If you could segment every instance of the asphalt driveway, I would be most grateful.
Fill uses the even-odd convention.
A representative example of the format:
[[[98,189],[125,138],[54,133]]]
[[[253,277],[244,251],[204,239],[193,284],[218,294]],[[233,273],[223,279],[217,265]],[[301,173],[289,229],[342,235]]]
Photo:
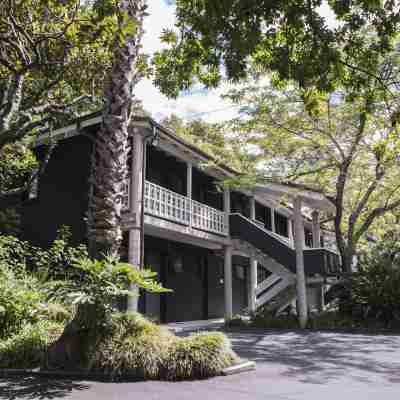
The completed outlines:
[[[104,383],[64,380],[48,380],[33,378],[0,379],[0,399],[54,399],[93,400],[135,399],[190,400],[222,399],[237,400],[251,399],[304,400],[331,400],[368,400],[372,399],[389,400],[400,399],[400,336],[323,333],[311,333],[303,334],[292,332],[285,333],[267,332],[260,333],[239,332],[230,334],[235,350],[242,356],[257,362],[257,370],[227,377],[219,377],[208,380],[172,383],[166,382]]]

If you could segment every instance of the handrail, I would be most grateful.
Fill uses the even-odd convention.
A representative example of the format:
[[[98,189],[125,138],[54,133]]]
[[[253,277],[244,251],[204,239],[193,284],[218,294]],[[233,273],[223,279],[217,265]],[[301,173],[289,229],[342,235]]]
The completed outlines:
[[[144,212],[165,219],[173,221],[186,226],[190,226],[196,229],[207,231],[226,236],[228,233],[228,227],[224,212],[191,199],[185,196],[151,182],[145,180],[144,195]],[[128,179],[124,184],[124,191],[123,206],[124,210],[129,209],[130,183]]]
[[[242,214],[240,213],[232,213],[229,215],[238,215],[242,218],[253,224],[253,225],[267,233],[269,235],[275,238],[287,246],[293,249],[293,247],[289,238],[287,238],[267,229],[254,221],[254,220],[248,218]]]

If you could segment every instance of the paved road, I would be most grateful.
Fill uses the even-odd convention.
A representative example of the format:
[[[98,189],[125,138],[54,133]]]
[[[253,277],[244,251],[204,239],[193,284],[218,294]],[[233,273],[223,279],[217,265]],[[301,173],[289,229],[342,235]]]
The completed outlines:
[[[212,399],[247,400],[263,399],[290,400],[328,400],[332,399],[339,400],[392,400],[400,398],[400,336],[334,334],[334,333],[235,333],[230,335],[236,350],[241,356],[257,361],[256,371],[225,377],[218,377],[210,380],[173,383],[163,382],[115,383],[100,383],[63,380],[46,380],[31,378],[0,380],[0,400],[22,399],[113,400],[121,399],[172,400],[208,400]]]

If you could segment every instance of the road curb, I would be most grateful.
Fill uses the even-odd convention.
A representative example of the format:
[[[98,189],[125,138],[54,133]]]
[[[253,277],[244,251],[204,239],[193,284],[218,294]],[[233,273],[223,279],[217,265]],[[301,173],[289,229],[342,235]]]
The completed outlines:
[[[256,364],[252,361],[246,360],[236,365],[226,368],[222,371],[222,375],[226,376],[228,375],[232,375],[253,370],[256,368]]]
[[[112,382],[116,380],[129,381],[146,381],[133,375],[128,375],[113,377],[109,374],[105,374],[100,372],[73,371],[61,370],[42,370],[38,369],[0,369],[0,377],[15,376],[29,376],[53,378],[76,379],[95,381]],[[245,360],[245,361],[230,367],[225,368],[220,374],[224,376],[236,374],[256,369],[255,368],[255,363],[251,361]]]

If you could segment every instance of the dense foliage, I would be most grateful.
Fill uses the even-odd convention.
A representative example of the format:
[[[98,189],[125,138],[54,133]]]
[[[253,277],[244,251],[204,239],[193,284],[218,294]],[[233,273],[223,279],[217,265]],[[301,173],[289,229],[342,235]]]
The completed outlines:
[[[332,0],[325,2],[321,0],[240,1],[234,0],[214,1],[176,0],[176,30],[165,30],[162,39],[168,46],[155,56],[156,72],[155,81],[166,95],[177,96],[180,90],[188,88],[199,81],[207,87],[215,87],[225,78],[231,81],[241,80],[254,72],[273,72],[275,82],[295,81],[303,88],[311,87],[330,92],[342,81],[355,90],[364,85],[368,74],[373,74],[381,56],[392,49],[391,39],[399,32],[400,16],[398,2],[391,0],[382,1],[366,0],[362,1]],[[331,21],[319,11],[324,2],[333,16]],[[360,70],[354,63],[355,59],[363,66]]]
[[[15,142],[34,132],[46,129],[49,123],[58,124],[61,119],[71,118],[75,112],[89,109],[88,101],[101,100],[104,88],[103,84],[112,62],[113,36],[117,30],[118,9],[112,0],[83,1],[79,0],[58,1],[54,0],[29,0],[25,1],[7,0],[0,2],[0,150],[5,144]]]
[[[227,134],[227,129],[224,123],[217,124],[209,123],[199,119],[188,121],[187,122],[175,115],[169,117],[164,119],[161,124],[171,129],[178,135],[188,142],[194,145],[212,157],[211,161],[202,165],[203,168],[211,168],[216,165],[221,164],[229,167],[238,172],[246,172],[248,176],[250,171],[254,171],[255,163],[257,156],[248,151],[246,138],[232,133]]]
[[[368,318],[379,320],[390,326],[395,325],[400,326],[400,234],[397,228],[389,231],[384,235],[383,239],[376,244],[359,259],[358,272],[351,280],[348,288],[349,292],[347,297],[351,303],[348,305],[353,314]]]
[[[51,367],[53,360],[51,350],[58,345],[60,338],[70,338],[71,331],[82,333],[82,344],[90,322],[96,323],[90,331],[90,343],[84,347],[75,348],[77,341],[72,341],[69,348],[72,352],[77,351],[80,360],[84,351],[85,367],[92,371],[103,372],[112,379],[124,378],[159,379],[171,380],[201,378],[220,374],[223,369],[238,361],[226,337],[219,333],[201,334],[179,339],[165,328],[150,322],[138,314],[119,314],[117,310],[120,297],[132,294],[127,285],[133,283],[146,290],[159,293],[168,291],[154,280],[156,274],[148,270],[140,271],[109,256],[101,260],[90,260],[83,246],[72,247],[68,242],[68,231],[65,227],[48,250],[36,248],[11,236],[0,236],[0,368],[24,368]]]
[[[115,315],[112,320],[111,334],[104,339],[94,356],[93,369],[107,372],[114,378],[131,376],[137,378],[177,380],[199,378],[203,378],[220,374],[222,370],[238,361],[237,357],[233,352],[226,337],[220,333],[201,333],[182,338],[177,337],[165,328],[150,322],[138,314],[125,314],[123,315]]]

